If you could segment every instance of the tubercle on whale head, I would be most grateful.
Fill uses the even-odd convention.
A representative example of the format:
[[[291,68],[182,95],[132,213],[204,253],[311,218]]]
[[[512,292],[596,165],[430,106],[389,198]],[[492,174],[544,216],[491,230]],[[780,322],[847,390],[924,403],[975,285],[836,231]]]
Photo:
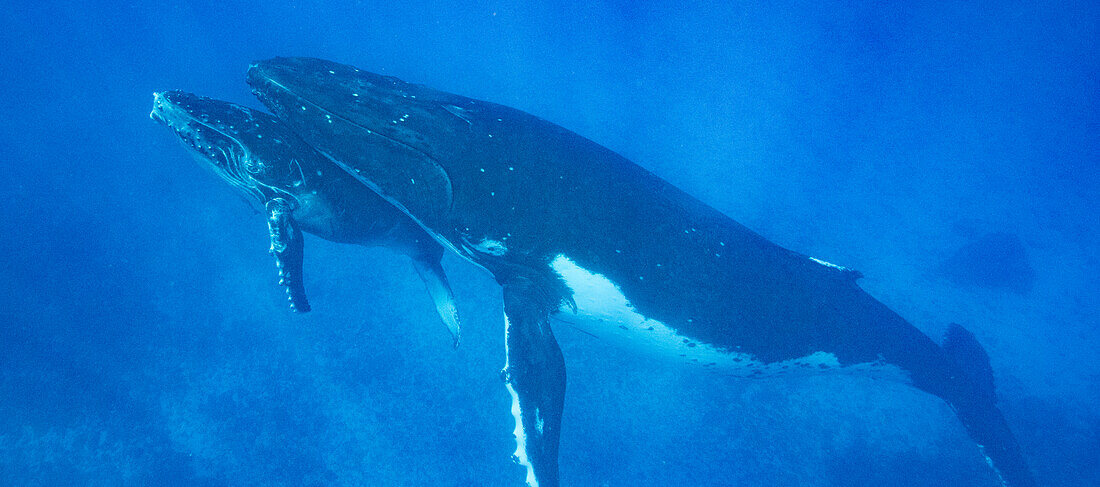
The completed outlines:
[[[224,157],[219,158],[215,147],[219,148],[233,144],[233,137],[223,131],[215,130],[210,125],[210,115],[199,110],[196,114],[196,105],[202,98],[180,91],[154,92],[154,106],[150,114],[150,118],[172,129],[182,142],[192,150],[208,158],[209,162],[217,166],[224,166],[227,162]]]

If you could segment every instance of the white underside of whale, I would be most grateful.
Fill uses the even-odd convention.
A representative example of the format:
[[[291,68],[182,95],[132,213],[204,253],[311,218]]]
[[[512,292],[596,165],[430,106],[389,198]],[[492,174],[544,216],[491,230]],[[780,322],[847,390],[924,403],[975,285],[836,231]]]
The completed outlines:
[[[552,268],[573,292],[576,314],[570,306],[564,306],[553,316],[556,320],[576,328],[605,342],[644,354],[714,369],[721,374],[743,377],[766,377],[831,373],[866,375],[907,382],[906,375],[898,367],[881,362],[841,365],[835,355],[826,351],[818,351],[805,356],[777,362],[761,362],[748,351],[720,347],[679,334],[674,328],[639,313],[617,285],[606,277],[583,268],[567,256],[559,254],[551,263]]]

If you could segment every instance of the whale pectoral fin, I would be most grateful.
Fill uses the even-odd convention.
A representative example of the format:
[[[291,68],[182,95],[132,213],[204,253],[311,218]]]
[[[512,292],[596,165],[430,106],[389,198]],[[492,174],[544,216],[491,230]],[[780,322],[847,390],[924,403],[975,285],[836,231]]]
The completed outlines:
[[[550,307],[544,293],[529,281],[521,280],[504,286],[507,364],[501,374],[513,399],[512,412],[516,421],[515,436],[518,447],[512,459],[527,469],[526,483],[532,487],[558,487],[558,447],[566,380],[566,374],[563,356],[550,328]]]
[[[304,237],[300,229],[292,217],[292,206],[287,200],[280,198],[275,198],[267,202],[265,206],[268,213],[268,226],[271,245],[269,252],[276,258],[276,264],[279,268],[280,284],[286,286],[286,290],[291,309],[297,312],[307,312],[311,309],[304,290],[303,275]]]
[[[443,253],[443,248],[435,242],[429,242],[433,247],[418,255],[412,257],[414,265],[435,304],[438,314],[452,335],[454,347],[458,347],[460,340],[460,322],[452,290],[441,265],[441,260]]]

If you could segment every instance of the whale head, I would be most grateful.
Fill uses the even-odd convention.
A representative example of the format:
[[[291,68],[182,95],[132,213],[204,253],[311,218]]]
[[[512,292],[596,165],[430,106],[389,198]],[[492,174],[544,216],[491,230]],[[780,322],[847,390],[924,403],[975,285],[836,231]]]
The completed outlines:
[[[450,144],[460,144],[470,131],[469,120],[453,114],[458,110],[451,104],[464,105],[472,100],[393,77],[361,70],[355,67],[321,59],[279,57],[253,63],[247,72],[247,81],[253,88],[253,92],[265,105],[277,107],[290,113],[309,116],[309,111],[324,110],[318,117],[343,117],[394,142],[405,145],[438,159],[454,149]],[[273,109],[273,113],[279,114],[280,109]]]
[[[447,221],[452,208],[453,186],[445,164],[476,145],[471,143],[471,120],[462,116],[463,105],[468,99],[390,77],[359,70],[351,66],[313,58],[276,58],[253,63],[248,70],[247,79],[257,97],[277,116],[322,153],[384,198],[426,226]]]
[[[312,150],[275,117],[246,107],[181,91],[154,92],[154,104],[150,118],[169,127],[202,165],[210,169],[223,180],[262,204],[274,197],[282,197],[296,202],[298,190],[305,182],[303,164],[309,164],[307,159],[294,156],[307,153]]]

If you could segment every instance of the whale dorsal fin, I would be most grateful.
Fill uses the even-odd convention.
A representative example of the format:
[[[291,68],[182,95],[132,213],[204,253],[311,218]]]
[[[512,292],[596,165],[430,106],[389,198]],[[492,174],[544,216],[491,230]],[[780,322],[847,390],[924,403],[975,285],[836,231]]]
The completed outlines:
[[[453,340],[453,345],[457,348],[460,342],[460,321],[452,289],[441,265],[441,260],[443,253],[443,248],[435,242],[430,242],[431,247],[425,249],[417,255],[412,256],[414,266],[424,283],[433,301],[441,319],[451,333]]]

